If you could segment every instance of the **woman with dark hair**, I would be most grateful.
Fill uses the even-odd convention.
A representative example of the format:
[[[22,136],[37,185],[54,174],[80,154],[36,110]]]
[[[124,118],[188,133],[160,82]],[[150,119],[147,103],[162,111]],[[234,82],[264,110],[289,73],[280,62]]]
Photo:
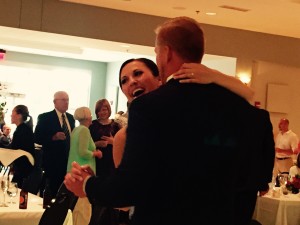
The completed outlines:
[[[17,126],[13,134],[13,138],[9,148],[14,149],[20,149],[29,152],[34,158],[34,137],[32,129],[24,123],[28,120],[29,112],[27,106],[23,105],[16,105],[12,111],[11,118],[11,123]],[[14,175],[12,181],[17,182],[19,187],[21,188],[23,183],[23,179],[28,177],[33,169],[33,167],[24,155],[13,162],[13,169]]]
[[[158,67],[153,61],[146,58],[137,58],[135,59],[129,59],[122,64],[119,71],[119,84],[122,91],[125,95],[128,101],[128,106],[136,98],[157,89],[161,84]],[[253,90],[245,85],[239,80],[233,77],[223,74],[217,70],[213,70],[201,64],[191,63],[187,63],[182,65],[181,69],[173,75],[173,79],[181,79],[180,83],[197,83],[201,84],[214,83],[221,85],[236,93],[247,100],[251,99],[254,93]],[[113,151],[113,155],[116,167],[118,167],[121,162],[123,155],[126,139],[126,127],[124,127],[115,135]],[[122,208],[119,215],[128,215],[128,210],[131,209],[131,213],[133,212],[133,208]],[[129,220],[125,217],[125,223],[129,223]]]

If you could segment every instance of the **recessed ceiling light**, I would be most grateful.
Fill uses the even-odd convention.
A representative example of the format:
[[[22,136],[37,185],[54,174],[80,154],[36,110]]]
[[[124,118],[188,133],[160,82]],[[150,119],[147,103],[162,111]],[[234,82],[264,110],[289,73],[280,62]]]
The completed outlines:
[[[215,16],[217,14],[214,12],[207,12],[204,14],[211,16]]]

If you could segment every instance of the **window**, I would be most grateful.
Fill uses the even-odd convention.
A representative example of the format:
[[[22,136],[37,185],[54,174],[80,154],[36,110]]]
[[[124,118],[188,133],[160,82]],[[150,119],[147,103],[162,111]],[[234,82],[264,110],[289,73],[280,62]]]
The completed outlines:
[[[1,100],[7,102],[6,108],[7,112],[5,115],[5,123],[11,123],[10,117],[12,109],[15,105],[22,104],[26,105],[28,107],[30,114],[33,118],[34,127],[37,121],[37,116],[41,113],[49,111],[54,109],[53,102],[53,94],[57,91],[63,90],[69,94],[69,111],[72,115],[76,108],[82,106],[89,106],[91,78],[91,71],[86,70],[58,67],[40,69],[24,67],[8,66],[0,66],[0,83],[5,84],[8,88],[0,90]]]

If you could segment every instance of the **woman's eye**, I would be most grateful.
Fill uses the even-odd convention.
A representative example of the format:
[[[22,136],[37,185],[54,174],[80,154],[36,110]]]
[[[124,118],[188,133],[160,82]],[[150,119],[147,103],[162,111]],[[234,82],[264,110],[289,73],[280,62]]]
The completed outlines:
[[[134,76],[139,76],[143,74],[143,71],[141,71],[137,70],[139,71],[134,71]]]
[[[122,79],[121,81],[121,85],[125,84],[126,83],[126,79]]]

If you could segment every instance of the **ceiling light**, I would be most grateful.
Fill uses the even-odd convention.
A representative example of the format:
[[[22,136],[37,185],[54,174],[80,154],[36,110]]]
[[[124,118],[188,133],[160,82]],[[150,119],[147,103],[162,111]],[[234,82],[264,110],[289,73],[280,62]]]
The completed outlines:
[[[217,14],[214,12],[207,12],[204,14],[211,16],[215,16]]]

